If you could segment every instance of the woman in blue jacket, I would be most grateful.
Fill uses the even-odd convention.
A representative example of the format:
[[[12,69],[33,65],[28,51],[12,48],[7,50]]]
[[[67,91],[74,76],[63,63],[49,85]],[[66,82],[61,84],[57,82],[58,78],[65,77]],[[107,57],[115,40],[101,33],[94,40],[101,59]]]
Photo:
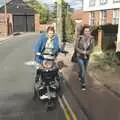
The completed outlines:
[[[55,56],[53,57],[57,56],[58,53],[60,49],[59,45],[59,41],[58,37],[55,33],[55,31],[53,27],[48,27],[47,32],[42,33],[40,34],[40,38],[37,43],[34,47],[33,50],[34,54],[36,57],[35,56],[35,61],[40,64],[43,62],[44,58],[42,55],[44,52],[46,53],[47,51],[50,55],[51,53],[51,56]],[[36,75],[35,83],[36,82],[39,80],[39,70],[38,68]],[[36,56],[37,53],[40,53],[41,55],[42,56]]]

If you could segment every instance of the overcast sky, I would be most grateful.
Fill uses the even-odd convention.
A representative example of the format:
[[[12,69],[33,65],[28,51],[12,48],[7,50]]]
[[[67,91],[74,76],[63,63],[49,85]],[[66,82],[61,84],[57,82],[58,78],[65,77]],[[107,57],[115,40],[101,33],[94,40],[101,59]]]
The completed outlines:
[[[81,6],[80,0],[64,0],[69,3],[70,3],[71,7],[74,8],[79,9]],[[53,4],[55,0],[40,0],[43,1],[45,3],[49,4]],[[0,6],[4,4],[4,0],[0,0]],[[11,0],[7,0],[5,1],[9,1]],[[28,0],[26,0],[26,1],[27,1]]]

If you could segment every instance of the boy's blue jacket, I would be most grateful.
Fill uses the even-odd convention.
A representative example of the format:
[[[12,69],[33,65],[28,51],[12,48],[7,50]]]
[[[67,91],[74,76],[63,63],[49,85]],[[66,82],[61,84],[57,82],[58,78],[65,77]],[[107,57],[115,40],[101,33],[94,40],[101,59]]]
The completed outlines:
[[[43,53],[44,52],[46,43],[48,38],[47,37],[46,33],[45,32],[40,34],[40,38],[33,48],[33,52],[36,52],[34,53],[38,52]],[[57,35],[55,35],[55,37],[53,39],[53,44],[52,55],[55,56],[56,56],[60,49],[59,44],[59,40]],[[41,62],[41,60],[45,59],[41,56],[36,56],[36,60],[37,62]]]

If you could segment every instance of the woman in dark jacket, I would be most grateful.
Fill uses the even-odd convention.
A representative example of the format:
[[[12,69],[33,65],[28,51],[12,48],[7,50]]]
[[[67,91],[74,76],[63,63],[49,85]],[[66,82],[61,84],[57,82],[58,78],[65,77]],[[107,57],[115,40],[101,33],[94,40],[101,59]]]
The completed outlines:
[[[82,90],[86,90],[86,86],[85,77],[86,69],[89,59],[90,55],[92,52],[94,44],[92,43],[94,43],[94,39],[92,35],[91,37],[90,28],[88,26],[84,26],[81,32],[81,34],[78,38],[76,42],[75,49],[77,52],[77,61],[80,67],[80,72],[79,77],[81,81],[82,85]]]

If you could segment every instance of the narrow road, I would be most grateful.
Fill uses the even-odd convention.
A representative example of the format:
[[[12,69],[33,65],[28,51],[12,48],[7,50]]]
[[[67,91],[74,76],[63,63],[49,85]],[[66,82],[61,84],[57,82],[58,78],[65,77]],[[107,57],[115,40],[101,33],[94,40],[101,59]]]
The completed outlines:
[[[58,106],[55,110],[48,112],[46,112],[43,104],[39,103],[40,102],[36,103],[32,100],[33,94],[33,84],[34,76],[35,72],[33,67],[29,67],[24,64],[26,62],[32,60],[32,54],[31,49],[32,51],[32,46],[37,38],[38,38],[38,35],[28,35],[30,36],[25,36],[17,38],[17,37],[12,40],[7,40],[0,44],[0,120],[50,120],[48,119],[55,120],[65,120],[65,118],[63,110],[59,107]]]
[[[23,36],[12,38],[6,41],[0,42],[0,120],[87,120],[86,116],[84,114],[80,108],[79,109],[78,104],[72,95],[65,83],[64,81],[62,90],[63,92],[62,97],[59,98],[57,107],[53,110],[46,112],[44,104],[39,101],[36,102],[32,100],[33,94],[33,83],[35,75],[35,67],[26,65],[26,63],[28,63],[33,60],[32,52],[32,48],[35,42],[39,37],[39,35],[37,34],[31,34]]]

